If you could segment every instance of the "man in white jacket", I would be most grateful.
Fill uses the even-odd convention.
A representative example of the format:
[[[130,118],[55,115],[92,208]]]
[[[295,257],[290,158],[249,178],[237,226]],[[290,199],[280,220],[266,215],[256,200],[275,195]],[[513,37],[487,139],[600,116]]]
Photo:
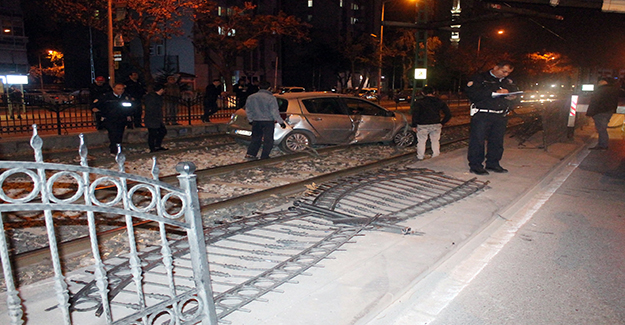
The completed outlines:
[[[251,160],[256,159],[262,142],[263,148],[260,159],[267,159],[273,147],[274,139],[274,135],[275,122],[279,123],[282,128],[286,128],[286,124],[279,114],[279,108],[277,100],[268,89],[271,87],[270,82],[264,81],[259,84],[260,90],[256,93],[249,96],[246,102],[245,108],[248,120],[252,126],[252,130],[251,141],[246,154],[245,158]]]

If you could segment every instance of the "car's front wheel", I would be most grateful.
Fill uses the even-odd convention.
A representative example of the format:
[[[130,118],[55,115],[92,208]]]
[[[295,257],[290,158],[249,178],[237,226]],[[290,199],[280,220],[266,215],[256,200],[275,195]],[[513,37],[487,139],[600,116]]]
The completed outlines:
[[[295,130],[289,133],[283,140],[280,144],[280,148],[284,151],[288,153],[292,153],[304,151],[308,147],[312,145],[312,141],[310,136],[304,132]]]
[[[393,143],[397,146],[403,147],[407,147],[415,144],[416,140],[416,135],[413,131],[409,130],[400,130],[393,138]]]

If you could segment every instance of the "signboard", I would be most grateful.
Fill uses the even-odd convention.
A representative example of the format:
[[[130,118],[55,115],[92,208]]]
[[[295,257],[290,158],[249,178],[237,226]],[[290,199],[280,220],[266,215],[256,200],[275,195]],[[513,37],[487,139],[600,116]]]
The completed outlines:
[[[427,78],[427,69],[425,68],[416,68],[415,70],[415,74],[414,79],[419,80],[426,80]]]
[[[28,84],[28,77],[25,75],[6,75],[6,84]]]
[[[581,90],[584,91],[594,91],[594,84],[583,84]]]

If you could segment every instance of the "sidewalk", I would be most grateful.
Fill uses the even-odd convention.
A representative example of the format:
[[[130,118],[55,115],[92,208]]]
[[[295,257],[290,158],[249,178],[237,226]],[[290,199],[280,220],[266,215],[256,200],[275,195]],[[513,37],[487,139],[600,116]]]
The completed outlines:
[[[409,319],[401,319],[406,315],[410,316],[412,303],[433,289],[434,285],[451,275],[435,271],[449,259],[466,257],[482,243],[485,235],[493,231],[492,227],[508,223],[505,218],[531,200],[538,190],[545,186],[580,153],[584,151],[593,131],[588,127],[581,131],[568,143],[558,143],[549,147],[547,151],[540,149],[518,149],[515,140],[506,138],[506,148],[502,165],[511,171],[507,174],[492,174],[478,179],[490,181],[489,188],[466,199],[409,220],[402,224],[425,234],[420,236],[406,236],[378,231],[367,232],[354,243],[345,245],[345,250],[333,253],[334,258],[322,261],[323,268],[309,269],[310,276],[297,277],[298,284],[287,284],[280,288],[285,293],[270,293],[264,296],[269,302],[253,302],[245,307],[250,313],[238,312],[224,318],[234,324],[254,325],[259,324],[416,324]],[[465,148],[435,158],[415,163],[411,166],[429,168],[460,179],[468,180],[476,176],[468,172]],[[430,313],[445,306],[434,304]]]

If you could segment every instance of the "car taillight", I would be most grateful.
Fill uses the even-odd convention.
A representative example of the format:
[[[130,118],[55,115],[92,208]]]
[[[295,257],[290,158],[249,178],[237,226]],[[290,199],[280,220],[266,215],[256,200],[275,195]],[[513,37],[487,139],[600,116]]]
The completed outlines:
[[[280,117],[284,120],[288,119],[287,118],[287,114],[285,113],[280,113]]]

